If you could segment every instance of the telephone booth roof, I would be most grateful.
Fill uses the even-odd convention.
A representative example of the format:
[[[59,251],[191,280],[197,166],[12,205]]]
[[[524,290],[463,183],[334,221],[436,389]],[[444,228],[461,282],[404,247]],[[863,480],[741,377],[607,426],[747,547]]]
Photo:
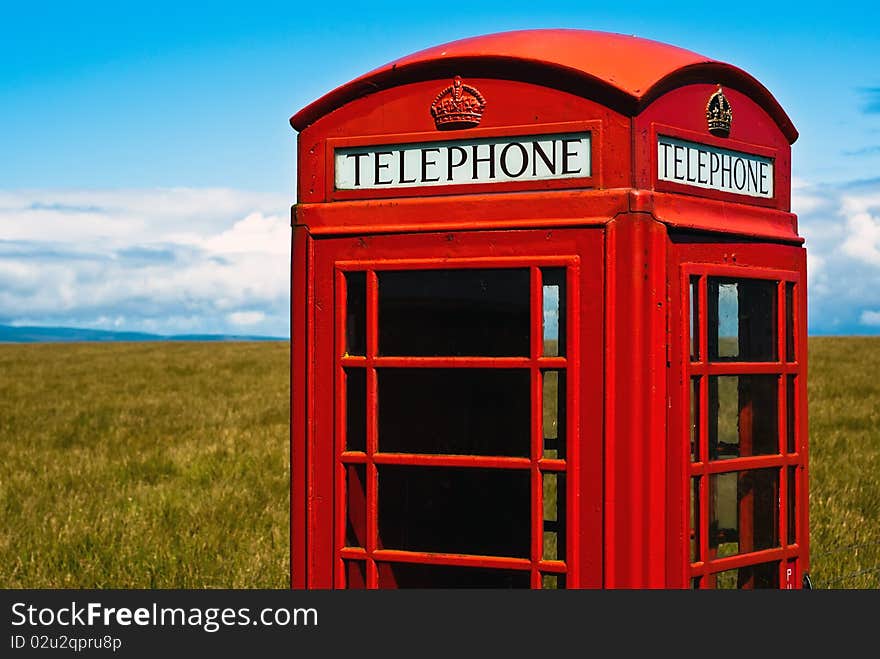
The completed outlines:
[[[739,68],[684,49],[639,37],[594,31],[567,29],[544,29],[507,32],[463,39],[423,50],[384,65],[333,90],[296,113],[289,122],[299,132],[321,117],[349,102],[377,91],[412,82],[462,73],[535,82],[597,99],[625,114],[635,115],[662,94],[678,86],[695,83],[718,83],[737,89],[750,97],[771,116],[791,144],[797,139],[798,133],[789,117],[769,91],[752,76]]]

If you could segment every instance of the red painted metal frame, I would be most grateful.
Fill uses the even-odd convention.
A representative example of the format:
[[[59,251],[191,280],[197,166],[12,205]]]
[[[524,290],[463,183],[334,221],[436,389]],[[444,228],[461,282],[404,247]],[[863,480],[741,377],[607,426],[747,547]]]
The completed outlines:
[[[670,443],[677,446],[685,470],[670,469],[670,506],[673,524],[679,531],[671,535],[681,539],[678,554],[682,559],[669,561],[669,579],[683,587],[692,580],[698,580],[700,588],[713,588],[713,575],[728,570],[765,563],[778,562],[780,588],[800,588],[802,575],[809,570],[808,501],[807,497],[806,372],[805,264],[803,250],[765,245],[693,245],[679,244],[671,251],[670,266],[678,271],[678,276],[670,279],[670,299],[676,304],[670,316],[673,360],[679,367],[670,371]],[[707,350],[707,281],[709,277],[777,281],[777,362],[710,362]],[[711,375],[770,374],[777,375],[778,454],[708,461],[708,380]],[[711,559],[709,545],[709,475],[761,468],[778,468],[778,547]],[[690,400],[695,376],[699,378],[698,437],[697,462],[690,461]],[[697,315],[699,319],[698,358],[693,361],[690,356],[691,331],[689,289],[692,278],[698,279]],[[796,468],[796,542],[788,543],[788,480],[790,467]],[[795,452],[788,452],[788,417],[786,389],[789,385],[789,376],[795,376]],[[689,529],[692,478],[698,478],[698,529]],[[794,314],[794,361],[787,360],[786,337],[786,314]],[[793,309],[786,309],[786,283],[794,284]],[[698,541],[696,561],[690,561],[689,541],[693,532]]]
[[[571,561],[543,560],[543,472],[577,471],[577,434],[573,431],[566,440],[573,453],[567,460],[546,460],[542,458],[543,446],[541,387],[543,370],[550,368],[564,369],[576,392],[578,353],[572,351],[572,357],[544,357],[541,334],[542,308],[541,267],[566,267],[573,301],[578,299],[579,257],[544,257],[537,260],[519,257],[496,258],[479,257],[446,259],[389,259],[378,261],[336,261],[337,309],[337,382],[343,381],[343,367],[357,365],[367,369],[368,439],[365,453],[345,452],[345,407],[337,404],[336,423],[337,476],[335,489],[336,511],[336,588],[345,587],[345,559],[366,561],[367,588],[378,588],[377,561],[530,570],[532,588],[540,588],[542,573],[567,573]],[[367,328],[368,350],[364,358],[347,356],[344,343],[345,275],[346,271],[365,271],[369,282],[376,282],[376,271],[475,268],[528,268],[530,272],[530,306],[531,354],[530,358],[442,357],[379,357],[377,348],[378,322],[376,285],[368,284]],[[381,367],[408,368],[442,367],[447,368],[529,368],[531,375],[532,403],[531,458],[454,455],[431,455],[384,453],[378,449],[376,370]],[[531,473],[531,559],[381,549],[378,540],[378,464],[509,469],[528,469]],[[345,546],[346,519],[345,467],[350,463],[367,465],[367,549]],[[578,336],[580,328],[576,312],[567,318],[570,336]],[[578,521],[576,513],[570,520],[571,538],[578,538]],[[575,398],[568,405],[576,410]],[[576,569],[568,578],[576,580]],[[339,392],[335,399],[343,400]]]
[[[333,201],[406,197],[422,197],[461,194],[516,192],[528,190],[544,190],[590,188],[602,187],[601,159],[597,156],[602,152],[602,133],[600,120],[535,124],[440,132],[436,131],[414,133],[332,138],[328,139],[326,145],[326,199]],[[374,146],[440,142],[497,137],[539,136],[560,133],[587,133],[591,134],[591,175],[576,178],[471,184],[444,185],[406,188],[386,188],[359,190],[335,190],[335,150],[340,148],[369,145]]]

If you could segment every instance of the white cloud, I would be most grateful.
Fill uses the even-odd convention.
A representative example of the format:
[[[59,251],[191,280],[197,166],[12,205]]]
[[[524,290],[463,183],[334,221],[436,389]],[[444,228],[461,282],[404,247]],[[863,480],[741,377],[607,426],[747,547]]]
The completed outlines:
[[[793,210],[799,214],[800,232],[805,236],[808,253],[809,317],[811,331],[823,333],[864,333],[880,326],[875,309],[880,308],[880,179],[841,185],[811,185],[800,180],[793,191]]]
[[[289,201],[284,197],[231,190],[170,189],[166,190],[0,192],[0,322],[23,324],[58,324],[170,333],[233,332],[245,324],[251,333],[288,335],[290,246]]]
[[[228,315],[228,318],[231,323],[244,326],[257,324],[265,320],[265,314],[260,311],[237,311]]]
[[[873,311],[869,310],[862,311],[860,318],[860,322],[865,325],[874,326],[880,327],[880,310]]]

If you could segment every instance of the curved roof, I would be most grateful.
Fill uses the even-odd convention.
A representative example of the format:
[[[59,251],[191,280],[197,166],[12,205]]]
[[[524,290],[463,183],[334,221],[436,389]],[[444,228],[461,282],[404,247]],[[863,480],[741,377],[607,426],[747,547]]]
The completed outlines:
[[[291,118],[290,124],[300,131],[324,115],[349,102],[370,93],[398,85],[444,75],[465,74],[523,80],[532,80],[587,96],[593,96],[627,114],[634,115],[664,92],[681,85],[700,82],[719,83],[738,89],[752,98],[774,119],[790,142],[795,142],[798,134],[791,120],[769,91],[751,75],[736,67],[675,46],[627,35],[572,29],[545,29],[506,32],[459,40],[417,52],[380,67],[337,88],[302,109]]]

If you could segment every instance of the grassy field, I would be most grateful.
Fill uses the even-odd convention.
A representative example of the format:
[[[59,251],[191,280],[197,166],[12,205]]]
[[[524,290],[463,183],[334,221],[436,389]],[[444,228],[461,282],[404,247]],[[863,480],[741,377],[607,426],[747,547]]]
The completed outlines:
[[[283,588],[288,585],[289,483],[288,430],[289,402],[289,347],[287,343],[74,344],[0,345],[0,587]],[[880,579],[880,509],[880,338],[815,338],[810,345],[812,573],[816,587],[878,588]]]
[[[289,524],[289,347],[287,343],[144,343],[140,344],[44,344],[0,346],[0,587],[282,588],[288,586]]]
[[[864,338],[822,338],[810,339],[809,386],[811,454],[811,493],[810,497],[812,576],[817,588],[880,588],[880,337]]]

